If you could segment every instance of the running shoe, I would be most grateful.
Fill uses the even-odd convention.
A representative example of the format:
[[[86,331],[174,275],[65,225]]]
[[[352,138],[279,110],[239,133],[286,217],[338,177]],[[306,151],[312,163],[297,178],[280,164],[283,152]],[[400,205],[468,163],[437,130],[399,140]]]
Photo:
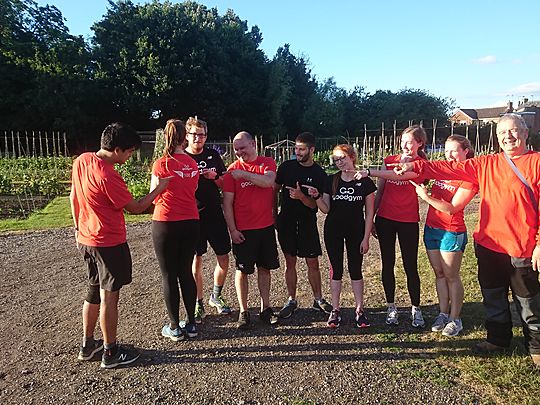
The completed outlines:
[[[232,310],[231,309],[227,304],[225,300],[221,295],[216,296],[212,293],[208,302],[210,306],[216,308],[218,314],[222,314],[226,315],[231,314]]]
[[[432,325],[431,330],[434,332],[438,332],[442,331],[445,327],[449,320],[447,314],[443,313],[439,313],[439,314],[434,321]]]
[[[118,347],[115,355],[110,354],[110,350],[104,350],[101,364],[101,368],[111,369],[119,366],[124,365],[130,364],[134,362],[140,357],[140,353],[133,349],[122,347]]]
[[[398,325],[399,323],[398,315],[398,311],[396,307],[394,306],[390,306],[392,307],[388,307],[387,311],[386,324],[389,325]]]
[[[290,317],[296,310],[298,306],[296,300],[290,299],[289,299],[279,312],[279,317],[285,319]]]
[[[356,312],[355,321],[356,327],[361,328],[366,328],[370,326],[369,320],[367,318],[365,314],[365,312]]]
[[[491,343],[487,341],[482,341],[473,346],[472,351],[477,354],[487,354],[500,353],[504,352],[508,350],[508,347],[499,346]]]
[[[205,310],[203,305],[201,302],[197,301],[196,303],[195,310],[195,322],[198,324],[202,323],[202,320],[205,316]]]
[[[339,309],[335,309],[331,311],[331,312],[327,322],[328,327],[333,328],[338,328],[340,325],[341,320],[340,311]]]
[[[239,313],[239,318],[237,322],[237,328],[240,329],[247,329],[249,326],[251,322],[250,319],[250,314],[248,311],[244,311]]]
[[[274,325],[278,323],[278,318],[274,313],[273,309],[269,307],[259,313],[259,316],[262,322],[268,325]]]
[[[415,328],[421,328],[425,326],[425,322],[420,308],[418,307],[412,307],[411,314],[411,321],[412,319],[411,325]]]
[[[197,337],[198,335],[197,327],[195,323],[187,323],[185,327],[185,332],[188,337],[191,338]]]
[[[184,333],[182,331],[180,327],[178,327],[175,329],[171,329],[170,325],[166,324],[162,329],[161,333],[163,337],[165,337],[169,338],[174,341],[181,341],[185,339]]]
[[[94,340],[92,344],[85,346],[81,346],[80,349],[78,356],[78,360],[87,361],[92,360],[96,354],[102,351],[103,349],[103,340],[99,339],[100,340]]]
[[[322,298],[318,300],[314,300],[312,309],[313,308],[315,310],[326,313],[326,314],[330,314],[333,309],[332,305],[327,302],[324,298]]]
[[[442,335],[449,337],[454,337],[458,335],[463,329],[461,319],[455,319],[447,323],[442,332]]]

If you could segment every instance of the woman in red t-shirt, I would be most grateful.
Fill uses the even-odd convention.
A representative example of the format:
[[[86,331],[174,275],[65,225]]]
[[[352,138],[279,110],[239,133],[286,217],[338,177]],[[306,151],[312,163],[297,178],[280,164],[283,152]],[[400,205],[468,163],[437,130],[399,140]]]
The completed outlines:
[[[398,325],[398,313],[395,303],[395,276],[394,272],[396,235],[398,238],[404,269],[406,274],[408,290],[412,306],[411,311],[412,326],[416,328],[424,327],[425,323],[420,308],[420,279],[418,274],[417,263],[419,236],[419,206],[415,188],[409,181],[410,177],[385,180],[379,176],[375,202],[376,217],[374,231],[374,235],[378,238],[380,247],[382,263],[382,278],[387,304],[387,310],[386,325]],[[422,127],[415,125],[405,129],[401,136],[402,154],[385,157],[381,171],[368,171],[369,175],[378,176],[389,172],[385,169],[393,164],[403,162],[409,162],[419,159],[427,159],[423,150],[427,140],[427,135]]]
[[[435,181],[431,189],[431,195],[427,192],[426,188],[411,181],[415,185],[418,196],[429,204],[424,231],[424,240],[429,260],[436,276],[436,288],[439,301],[440,312],[432,326],[432,331],[441,332],[445,336],[453,337],[458,335],[463,329],[460,314],[463,303],[464,291],[459,272],[465,247],[467,243],[467,233],[463,210],[479,189],[475,185],[459,180]],[[446,139],[445,148],[445,155],[447,160],[461,162],[474,156],[474,152],[468,139],[460,135],[453,135]]]
[[[171,177],[168,189],[154,200],[155,207],[152,219],[152,236],[154,248],[159,264],[162,276],[162,284],[164,297],[169,317],[169,324],[164,326],[162,330],[162,335],[174,341],[184,340],[185,336],[192,337],[198,336],[195,321],[196,287],[192,272],[192,263],[199,234],[199,217],[195,195],[198,183],[199,171],[196,162],[184,152],[183,147],[186,133],[184,123],[176,118],[167,121],[164,131],[164,138],[165,144],[163,156],[154,163],[152,171],[152,189],[157,178]],[[184,330],[179,327],[179,284],[182,291],[182,296],[188,319]]]

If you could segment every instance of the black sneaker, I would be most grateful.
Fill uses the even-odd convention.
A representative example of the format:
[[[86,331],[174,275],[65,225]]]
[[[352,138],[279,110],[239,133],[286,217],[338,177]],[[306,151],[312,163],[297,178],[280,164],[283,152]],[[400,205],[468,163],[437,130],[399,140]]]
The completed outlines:
[[[93,345],[83,346],[81,346],[78,356],[78,360],[87,361],[92,360],[96,354],[102,351],[103,349],[103,340],[99,339],[100,340],[94,340],[94,341]]]
[[[251,321],[250,320],[250,313],[247,311],[243,311],[245,312],[240,312],[239,317],[237,324],[237,328],[240,329],[247,329],[249,326]]]
[[[332,312],[333,308],[334,307],[323,298],[322,298],[318,300],[314,300],[312,309],[329,314]]]
[[[365,314],[365,312],[360,312],[362,313],[356,312],[355,321],[356,327],[361,328],[366,328],[370,326],[370,323]]]
[[[262,322],[268,325],[274,325],[278,323],[278,317],[274,314],[273,309],[269,307],[259,313],[259,316]]]
[[[298,306],[297,305],[297,301],[291,299],[287,301],[287,302],[282,308],[279,313],[279,317],[285,319],[290,317],[296,310]]]
[[[186,323],[185,331],[188,337],[191,338],[197,337],[198,335],[196,324],[192,323],[188,323],[187,325]]]
[[[108,350],[104,350],[102,358],[101,367],[108,369],[117,367],[117,366],[130,364],[136,361],[139,357],[140,353],[134,349],[130,349],[123,347],[118,346],[117,353],[113,355],[108,353]]]

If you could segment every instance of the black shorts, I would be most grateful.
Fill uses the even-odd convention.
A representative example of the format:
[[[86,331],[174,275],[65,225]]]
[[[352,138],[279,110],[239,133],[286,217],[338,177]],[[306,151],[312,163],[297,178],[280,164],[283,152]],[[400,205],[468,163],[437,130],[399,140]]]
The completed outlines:
[[[270,270],[279,268],[279,263],[274,226],[271,226],[261,229],[241,231],[245,239],[244,243],[238,244],[232,244],[232,249],[236,262],[236,268],[245,274],[253,274],[256,266]]]
[[[203,256],[207,251],[209,242],[216,255],[227,255],[231,250],[231,243],[227,225],[221,210],[218,214],[210,217],[201,214],[200,219],[200,235],[196,247],[196,256]]]
[[[87,265],[88,277],[90,285],[99,285],[101,289],[108,291],[117,291],[123,286],[132,282],[132,262],[129,248],[127,242],[116,246],[108,247],[96,247],[79,244],[79,248]]]
[[[283,252],[292,256],[296,256],[306,258],[316,258],[322,254],[321,244],[317,224],[317,219],[316,215],[310,216],[301,216],[285,215],[281,212],[278,216],[277,221],[277,232],[280,245]]]

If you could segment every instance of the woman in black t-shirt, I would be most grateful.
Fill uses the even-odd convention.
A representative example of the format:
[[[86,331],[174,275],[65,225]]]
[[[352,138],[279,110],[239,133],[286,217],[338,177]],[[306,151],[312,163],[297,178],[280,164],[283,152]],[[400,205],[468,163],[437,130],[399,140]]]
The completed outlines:
[[[324,239],[331,266],[331,282],[332,304],[334,309],[331,313],[327,323],[329,327],[335,328],[339,326],[341,320],[340,307],[340,296],[342,287],[343,267],[343,253],[344,243],[347,251],[348,267],[356,305],[356,314],[355,321],[357,327],[368,327],[369,323],[363,307],[363,293],[364,285],[361,267],[364,254],[368,251],[374,212],[374,203],[376,187],[370,178],[355,179],[356,167],[356,154],[350,145],[342,144],[336,146],[333,150],[333,160],[340,171],[328,178],[322,198],[319,190],[313,187],[308,188],[309,194],[316,199],[318,208],[327,215],[324,228]]]

